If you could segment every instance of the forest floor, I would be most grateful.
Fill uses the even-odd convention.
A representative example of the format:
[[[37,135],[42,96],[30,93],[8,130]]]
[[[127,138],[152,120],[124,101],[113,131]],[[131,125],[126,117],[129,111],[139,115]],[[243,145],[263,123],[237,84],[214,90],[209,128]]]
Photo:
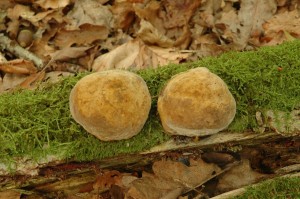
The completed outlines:
[[[300,37],[300,3],[296,0],[263,0],[196,1],[190,0],[180,1],[164,0],[160,1],[148,0],[63,0],[59,1],[47,0],[0,0],[0,114],[1,118],[0,155],[0,198],[108,198],[148,199],[196,198],[296,198],[300,198],[299,182],[300,161],[299,114],[299,99],[296,95],[300,86],[296,79],[300,67],[297,41]],[[174,74],[192,68],[197,64],[204,65],[209,63],[211,70],[221,76],[234,91],[235,85],[247,85],[253,78],[243,71],[260,72],[264,78],[274,76],[270,81],[261,81],[270,87],[283,84],[290,89],[281,89],[291,93],[280,99],[271,95],[277,106],[284,99],[283,109],[291,109],[292,125],[297,130],[292,134],[284,134],[288,127],[279,127],[274,124],[265,127],[263,119],[258,115],[264,112],[256,112],[257,123],[262,123],[258,129],[266,134],[255,134],[248,129],[232,135],[226,131],[210,137],[198,138],[173,137],[157,135],[152,144],[159,141],[160,145],[156,148],[149,144],[147,149],[139,153],[122,148],[124,155],[113,156],[92,160],[101,153],[84,148],[74,160],[75,149],[79,145],[73,147],[72,157],[63,160],[49,155],[41,162],[17,156],[32,149],[26,148],[27,142],[22,140],[31,127],[23,127],[23,120],[39,120],[48,123],[39,116],[29,117],[22,115],[19,120],[14,114],[17,107],[26,107],[31,99],[35,99],[37,104],[41,105],[40,100],[45,100],[45,104],[58,97],[63,105],[65,95],[60,95],[76,82],[82,73],[88,73],[112,69],[125,69],[134,71],[140,74],[148,84],[153,83],[153,89],[156,93],[160,86]],[[97,140],[91,136],[87,137],[73,121],[69,122],[69,112],[63,122],[74,125],[70,127],[69,141],[78,136],[94,149],[100,146]],[[63,86],[52,89],[53,94],[26,98],[26,91],[39,91],[41,83],[56,82]],[[222,54],[230,52],[245,52],[238,64],[245,64],[244,71],[237,68],[225,68],[233,62]],[[239,116],[240,120],[236,120],[231,127],[235,128],[239,125],[253,127],[245,123],[246,117]],[[291,48],[294,52],[285,52],[286,46],[275,48],[286,42],[297,42]],[[23,128],[20,137],[5,136],[12,129],[17,132],[18,128]],[[51,149],[44,143],[30,143],[38,146],[45,154]],[[8,160],[8,156],[14,157],[10,174],[4,165]],[[153,123],[148,123],[147,130],[157,128],[162,133],[161,126],[154,126],[159,120],[155,118]],[[252,60],[255,68],[249,68],[247,55],[260,57]],[[261,50],[264,54],[259,56],[260,48],[274,45],[274,51]],[[271,58],[265,70],[261,64],[264,57]],[[279,113],[268,112],[268,118],[272,120]],[[66,85],[60,83],[61,77],[70,77],[69,82],[65,80]],[[131,142],[124,141],[112,146],[131,145]],[[251,85],[259,90],[260,79]],[[102,148],[112,151],[107,144],[101,144]],[[244,104],[240,103],[238,108],[241,114]],[[228,54],[235,59],[240,55]],[[91,156],[84,158],[84,151]],[[236,79],[229,75],[237,74]],[[255,183],[254,187],[244,188]],[[281,72],[287,76],[276,75]],[[258,54],[249,55],[257,50]],[[21,89],[25,91],[15,95]],[[243,96],[237,92],[234,96]],[[241,93],[242,88],[236,87]],[[287,69],[295,70],[289,73]]]

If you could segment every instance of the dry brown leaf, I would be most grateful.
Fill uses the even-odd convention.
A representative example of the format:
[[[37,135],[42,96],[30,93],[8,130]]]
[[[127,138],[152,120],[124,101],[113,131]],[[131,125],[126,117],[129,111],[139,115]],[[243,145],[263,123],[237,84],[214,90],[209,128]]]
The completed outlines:
[[[172,1],[166,0],[161,2],[151,1],[144,7],[135,5],[134,8],[136,15],[142,20],[140,26],[141,26],[138,32],[138,36],[144,41],[149,44],[153,45],[157,45],[163,47],[168,47],[175,46],[184,49],[188,46],[191,40],[191,33],[190,28],[188,24],[193,14],[195,14],[196,9],[198,8],[201,2],[200,0],[194,1],[188,0],[177,2],[179,1]]]
[[[134,39],[133,38],[127,34],[122,31],[123,30],[117,30],[119,31],[115,32],[113,37],[109,37],[101,42],[101,49],[106,50],[109,52],[116,48],[117,47],[130,41]],[[99,57],[99,54],[98,55]]]
[[[22,74],[32,74],[37,72],[37,69],[32,62],[27,60],[21,59],[17,59],[13,60],[5,62],[1,62],[0,65],[0,70],[7,73]]]
[[[140,28],[137,33],[137,34],[141,40],[143,40],[146,44],[153,45],[157,45],[161,47],[172,47],[174,43],[174,42],[163,34],[158,31],[151,23],[142,19],[140,23]]]
[[[1,93],[5,91],[7,91],[16,87],[25,80],[28,76],[26,75],[11,74],[7,73],[7,75],[6,73],[0,82],[0,93]]]
[[[54,47],[49,45],[48,43],[51,38],[57,33],[58,29],[57,27],[49,30],[43,34],[42,34],[41,38],[38,38],[34,39],[33,43],[30,47],[30,51],[32,52],[41,58],[45,59],[44,60],[45,62],[46,57],[50,55],[50,54],[55,52],[55,48]]]
[[[54,40],[56,45],[61,48],[68,47],[69,47],[74,44],[76,44],[80,45],[85,44],[85,45],[90,44],[96,40],[105,39],[107,38],[109,32],[107,28],[104,26],[97,26],[86,24],[85,24],[80,27],[80,30],[77,30],[71,31],[63,29],[59,31],[58,31],[57,35]]]
[[[241,1],[241,7],[238,13],[239,22],[240,22],[239,28],[240,32],[237,38],[236,37],[234,41],[235,47],[236,45],[238,49],[243,49],[247,44],[248,40],[250,37],[259,35],[263,32],[262,24],[273,16],[276,11],[277,7],[276,1],[274,0],[249,0],[247,1]]]
[[[22,88],[27,89],[34,89],[37,85],[39,83],[44,79],[45,75],[45,71],[43,70],[39,72],[31,75],[26,78],[19,86]]]
[[[284,6],[287,2],[289,0],[277,0],[277,5],[280,6]]]
[[[40,12],[35,15],[33,15],[23,16],[23,18],[29,21],[34,25],[37,26],[39,26],[38,22],[42,20],[46,17],[56,11],[52,10],[47,10],[49,11],[41,12]]]
[[[135,15],[132,2],[124,1],[122,2],[116,2],[112,5],[111,10],[114,18],[115,26],[116,29],[121,29],[125,31],[131,26],[135,19]]]
[[[227,172],[220,176],[218,185],[217,186],[218,191],[224,192],[230,190],[235,189],[248,185],[252,184],[256,182],[260,179],[266,176],[266,175],[253,171],[251,167],[250,166],[249,160],[245,159],[242,159],[241,164],[236,166],[232,168]]]
[[[56,11],[47,14],[43,19],[43,23],[48,25],[50,24],[48,24],[50,20],[57,22],[58,24],[62,24],[64,21],[63,14],[62,10],[54,10]]]
[[[237,11],[231,4],[227,4],[221,9],[223,9],[219,14],[220,17],[216,18],[213,31],[223,39],[227,42],[224,43],[230,43],[230,45],[233,49],[240,50],[245,48],[249,42],[256,43],[263,31],[262,24],[267,20],[271,18],[276,11],[277,8],[275,0],[265,0],[261,1],[255,0],[250,0],[248,1],[241,1],[240,7],[242,7]],[[248,40],[251,39],[251,41]]]
[[[204,28],[213,28],[215,23],[215,21],[219,18],[215,18],[215,16],[218,12],[218,11],[222,10],[222,2],[224,1],[214,0],[208,0],[210,1],[205,1],[201,3],[201,6],[199,10],[198,8],[198,12],[196,12],[191,21],[195,24],[199,25]]]
[[[129,3],[143,3],[148,0],[115,0],[116,3],[128,2]],[[99,0],[102,1],[106,1],[104,0]]]
[[[265,31],[264,37],[266,38],[270,38],[270,41],[268,41],[268,45],[276,45],[282,43],[282,42],[287,40],[287,39],[284,33],[285,32],[289,33],[291,35],[296,38],[300,38],[300,15],[298,11],[296,10],[292,10],[294,11],[280,13],[275,15],[265,23],[264,22],[263,27]]]
[[[21,197],[21,193],[17,191],[11,190],[8,190],[0,192],[0,199],[20,199]]]
[[[163,179],[160,178],[149,174],[139,179],[133,181],[131,186],[127,192],[125,198],[130,199],[156,199],[160,198],[171,199],[175,199],[181,194],[183,190],[183,186],[180,183]],[[144,176],[144,172],[143,175]]]
[[[1,32],[5,32],[7,28],[6,25],[6,14],[7,16],[6,11],[1,11],[0,14],[0,30]]]
[[[153,68],[157,68],[157,67],[166,65],[171,63],[175,63],[177,64],[184,60],[186,60],[190,55],[191,57],[191,53],[187,51],[188,52],[182,51],[178,51],[172,48],[162,48],[155,46],[149,46],[147,50],[147,48],[140,49],[143,51],[141,53],[145,52],[145,54],[152,58],[149,61],[147,58],[143,58],[149,63],[144,63],[144,65],[149,67],[150,66]]]
[[[125,174],[118,172],[120,171],[112,170],[111,171],[107,171],[102,174],[98,175],[96,181],[93,186],[94,189],[99,190],[108,189],[113,185],[122,185],[122,176]]]
[[[166,31],[165,30],[164,26],[163,21],[159,16],[160,6],[161,2],[155,1],[150,1],[149,3],[145,5],[143,4],[135,4],[133,5],[135,13],[140,19],[143,19],[150,22],[160,33],[165,34]]]
[[[106,54],[100,56],[95,59],[92,68],[95,71],[99,71],[109,69],[119,69],[123,68],[126,69],[131,68],[129,67],[134,68],[135,60],[138,56],[141,43],[139,40],[134,40],[126,43],[118,47]]]
[[[3,10],[8,10],[6,9],[11,8],[15,5],[14,2],[13,2],[10,0],[1,0],[0,3],[0,9]]]
[[[23,4],[29,4],[34,2],[36,0],[15,0],[12,2]]]
[[[50,54],[50,57],[51,55],[53,61],[57,60],[61,61],[65,61],[72,58],[77,58],[86,55],[86,51],[92,47],[66,47],[60,50],[55,51],[55,52]]]
[[[66,20],[68,23],[66,27],[66,30],[77,30],[81,29],[81,26],[85,24],[93,25],[97,26],[104,27],[108,30],[113,27],[114,21],[113,23],[113,18],[112,14],[108,8],[107,6],[103,6],[100,2],[96,1],[86,0],[81,0],[75,2],[74,8],[70,11],[66,17]]]
[[[215,25],[214,31],[219,35],[221,35],[221,37],[229,42],[234,42],[238,39],[239,35],[239,31],[240,26],[239,24],[240,22],[238,18],[237,12],[233,9],[232,9],[227,12],[221,12],[220,15],[221,16],[219,20],[216,20]]]
[[[197,57],[194,60],[208,56],[215,56],[220,54],[224,52],[229,50],[228,46],[221,45],[217,44],[218,40],[218,38],[213,34],[206,34],[195,38],[192,42],[190,48],[194,50],[195,50],[194,53],[193,57]]]
[[[80,57],[78,60],[78,65],[79,63],[82,67],[82,69],[87,69],[85,70],[91,71],[93,62],[94,62],[95,57],[98,53],[100,48],[101,47],[97,45],[91,48],[86,51],[87,52],[85,56]]]
[[[221,170],[217,165],[213,164],[207,163],[200,159],[198,160],[194,160],[190,160],[191,165],[187,166],[180,162],[168,161],[158,161],[153,164],[152,168],[155,175],[159,177],[164,179],[173,181],[178,182],[182,184],[186,187],[189,188],[194,187],[202,183],[207,181],[209,179],[215,174],[221,171]]]
[[[122,177],[122,185],[125,187],[129,187],[130,185],[133,181],[139,179],[137,177],[129,175],[126,175]]]
[[[177,52],[172,49],[168,48],[162,48],[154,46],[148,46],[144,44],[141,40],[135,39],[124,44],[116,48],[110,52],[106,54],[102,55],[95,59],[92,68],[95,71],[99,71],[109,69],[130,69],[128,68],[136,69],[140,69],[152,67],[152,68],[156,68],[160,66],[166,65],[170,63],[178,63],[191,55],[188,53],[183,53]]]
[[[70,4],[71,1],[69,0],[39,0],[34,2],[36,3],[34,4],[38,4],[41,7],[45,9],[50,9],[48,8],[54,9],[63,8]]]
[[[189,26],[187,25],[186,25],[181,29],[183,30],[178,32],[182,33],[180,35],[175,38],[177,38],[174,44],[174,47],[176,47],[180,49],[187,49],[189,46],[192,40],[192,33]]]
[[[3,54],[0,52],[0,63],[5,62],[7,61]]]
[[[202,183],[204,183],[217,173],[218,173],[222,170],[214,164],[205,163],[203,160],[192,160],[191,158],[190,162],[191,166],[187,166],[180,162],[174,161],[158,161],[154,163],[152,167],[154,175],[144,172],[142,178],[135,180],[131,183],[131,186],[126,194],[126,198],[143,199],[154,199],[161,198],[168,199],[166,198],[174,199],[181,195],[184,190],[188,190],[197,186]]]
[[[29,6],[19,5],[21,4],[16,4],[13,8],[9,8],[7,12],[7,17],[11,20],[8,24],[8,27],[6,31],[7,31],[12,38],[14,38],[17,36],[19,29],[21,19],[20,21],[19,17],[25,17],[33,16],[34,14],[33,10],[32,12]]]
[[[21,5],[22,4],[17,4],[12,8],[8,9],[7,16],[12,20],[19,20],[19,17],[26,18],[34,15],[34,13],[29,6]]]
[[[163,17],[164,25],[167,29],[171,29],[177,27],[182,27],[187,24],[191,18],[194,14],[196,10],[200,5],[201,4],[201,0],[187,0],[181,1],[167,0],[163,0],[161,6],[164,8],[165,12],[162,16]]]

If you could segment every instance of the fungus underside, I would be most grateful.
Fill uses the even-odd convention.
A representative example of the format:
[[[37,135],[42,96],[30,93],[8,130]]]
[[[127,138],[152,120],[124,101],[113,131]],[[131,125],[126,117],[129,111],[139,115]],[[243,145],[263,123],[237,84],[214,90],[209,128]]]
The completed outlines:
[[[227,84],[237,102],[237,115],[228,130],[233,132],[240,132],[246,129],[252,129],[257,126],[255,118],[256,111],[268,109],[284,111],[288,112],[298,107],[300,102],[300,87],[299,83],[300,71],[300,41],[295,41],[272,47],[264,47],[256,51],[238,52],[230,52],[217,57],[210,57],[190,63],[182,64],[173,64],[155,69],[147,69],[136,72],[143,77],[147,84],[152,98],[152,107],[147,121],[141,133],[131,139],[119,141],[103,142],[88,133],[71,118],[69,107],[69,95],[70,91],[77,81],[87,73],[65,78],[61,82],[39,88],[33,91],[29,90],[17,91],[0,95],[0,163],[7,162],[15,162],[20,157],[36,160],[52,155],[58,155],[63,159],[83,161],[97,160],[126,153],[133,153],[146,150],[171,138],[164,134],[156,109],[156,103],[159,92],[167,81],[174,75],[192,68],[202,66],[209,68],[212,72],[220,76]]]

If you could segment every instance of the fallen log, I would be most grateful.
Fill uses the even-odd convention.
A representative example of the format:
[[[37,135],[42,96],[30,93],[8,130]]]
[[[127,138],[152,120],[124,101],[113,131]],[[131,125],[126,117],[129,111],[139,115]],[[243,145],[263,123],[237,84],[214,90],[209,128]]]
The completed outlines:
[[[72,190],[95,181],[95,174],[105,168],[120,168],[134,169],[148,164],[169,154],[172,150],[182,154],[186,153],[195,155],[213,151],[220,152],[229,152],[250,159],[254,157],[245,155],[247,151],[259,152],[261,150],[273,157],[276,152],[285,157],[291,149],[295,161],[286,162],[276,167],[269,166],[269,172],[273,172],[281,166],[295,165],[296,157],[299,153],[299,112],[300,94],[299,83],[297,79],[300,75],[299,65],[300,55],[300,41],[295,41],[275,47],[263,48],[257,51],[238,53],[234,52],[225,54],[217,58],[208,58],[192,63],[165,66],[160,68],[136,71],[147,83],[152,99],[152,106],[148,120],[140,133],[131,139],[111,142],[103,142],[90,135],[70,117],[68,98],[70,91],[78,80],[86,74],[80,74],[74,77],[68,77],[56,84],[44,85],[34,91],[20,90],[0,95],[0,155],[1,191],[13,189],[22,189],[28,191],[44,191],[48,189],[55,192],[63,190]],[[167,81],[174,75],[191,68],[205,66],[218,75],[227,83],[237,102],[237,115],[228,129],[214,135],[200,138],[188,138],[180,136],[172,136],[165,134],[158,117],[156,108],[157,96]],[[280,147],[274,151],[270,150],[279,142]],[[82,182],[78,184],[77,180],[82,177]],[[277,70],[278,66],[284,69]]]

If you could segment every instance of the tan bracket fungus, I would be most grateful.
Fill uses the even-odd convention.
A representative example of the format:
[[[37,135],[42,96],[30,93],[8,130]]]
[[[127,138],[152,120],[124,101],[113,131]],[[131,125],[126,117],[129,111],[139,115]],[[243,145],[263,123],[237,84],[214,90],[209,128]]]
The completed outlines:
[[[86,76],[79,80],[72,90],[70,96],[70,108],[71,114],[75,121],[84,127],[84,129],[95,136],[99,139],[105,141],[127,139],[132,137],[140,132],[147,120],[151,105],[151,97],[146,84],[142,78],[134,73],[123,70],[106,70],[108,71],[97,72]]]
[[[212,73],[206,67],[199,67],[176,75],[169,81],[161,93],[158,99],[158,111],[164,128],[166,132],[174,135],[195,136],[202,136],[214,134],[228,127],[234,118],[236,111],[236,104],[235,100],[224,81],[218,76]]]

